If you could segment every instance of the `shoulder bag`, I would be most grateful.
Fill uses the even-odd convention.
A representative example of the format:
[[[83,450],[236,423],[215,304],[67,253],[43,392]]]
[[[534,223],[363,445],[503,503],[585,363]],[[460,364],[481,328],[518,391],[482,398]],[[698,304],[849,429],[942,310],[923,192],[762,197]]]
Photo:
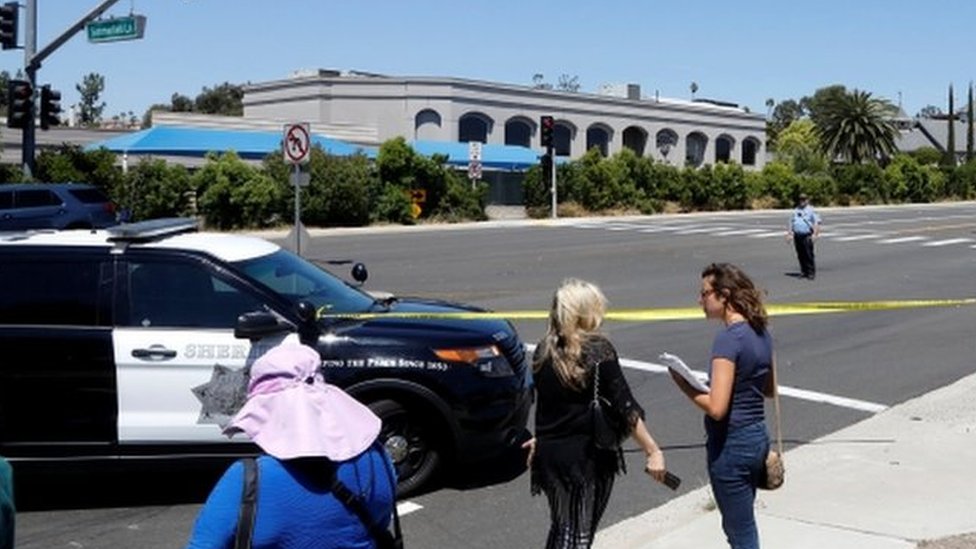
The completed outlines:
[[[597,449],[606,450],[615,450],[619,448],[622,441],[618,434],[619,431],[614,427],[618,424],[615,420],[616,412],[608,400],[599,394],[599,371],[600,365],[598,361],[594,367],[593,390],[593,397],[590,404],[589,412],[592,426],[593,444]]]

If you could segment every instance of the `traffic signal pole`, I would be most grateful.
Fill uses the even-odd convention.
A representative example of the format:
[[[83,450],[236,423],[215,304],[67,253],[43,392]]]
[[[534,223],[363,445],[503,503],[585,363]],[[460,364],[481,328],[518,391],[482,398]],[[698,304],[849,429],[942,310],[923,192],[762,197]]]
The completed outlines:
[[[26,78],[30,83],[30,90],[36,90],[36,74],[39,64],[35,65],[31,63],[36,52],[36,0],[27,0],[26,4],[24,60]],[[22,133],[22,161],[24,174],[28,180],[32,179],[36,167],[34,155],[35,147],[35,122],[34,109],[31,109],[30,116],[27,117]]]
[[[98,17],[119,0],[103,0],[102,2],[41,50],[37,53],[37,0],[26,0],[25,7],[25,46],[24,71],[27,79],[31,85],[31,89],[36,90],[36,74],[45,59],[75,34],[85,27],[87,23]],[[35,135],[36,125],[35,116],[29,116],[23,129],[22,148],[22,158],[25,175],[32,178],[35,170]]]

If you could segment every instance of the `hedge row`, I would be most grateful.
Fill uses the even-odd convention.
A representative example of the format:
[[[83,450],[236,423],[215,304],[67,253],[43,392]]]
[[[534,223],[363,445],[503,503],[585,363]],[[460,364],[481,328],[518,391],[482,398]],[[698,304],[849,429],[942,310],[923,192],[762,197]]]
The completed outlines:
[[[760,171],[747,171],[737,164],[706,165],[700,168],[680,168],[637,156],[627,149],[609,158],[603,158],[595,148],[578,160],[557,166],[557,201],[562,204],[573,204],[587,212],[626,210],[650,213],[663,211],[669,202],[684,211],[745,209],[760,207],[790,207],[801,192],[809,195],[814,203],[821,205],[885,204],[974,198],[976,191],[976,162],[950,169],[922,163],[910,155],[897,155],[883,168],[875,164],[835,165],[816,173],[798,173],[788,164],[772,161]],[[524,181],[525,203],[531,214],[547,215],[551,203],[549,185],[543,182],[540,168],[534,167],[528,172]]]

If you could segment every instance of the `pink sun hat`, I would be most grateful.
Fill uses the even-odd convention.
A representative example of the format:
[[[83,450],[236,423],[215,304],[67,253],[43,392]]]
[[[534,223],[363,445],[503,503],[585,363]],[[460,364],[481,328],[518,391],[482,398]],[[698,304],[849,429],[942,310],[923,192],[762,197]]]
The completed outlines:
[[[265,452],[279,459],[291,459],[301,457],[326,457],[334,461],[343,461],[354,457],[366,450],[376,439],[381,429],[381,420],[368,408],[337,387],[326,383],[320,371],[321,359],[317,351],[307,346],[298,344],[282,344],[271,349],[255,361],[251,369],[247,401],[224,430],[229,437],[242,431]]]

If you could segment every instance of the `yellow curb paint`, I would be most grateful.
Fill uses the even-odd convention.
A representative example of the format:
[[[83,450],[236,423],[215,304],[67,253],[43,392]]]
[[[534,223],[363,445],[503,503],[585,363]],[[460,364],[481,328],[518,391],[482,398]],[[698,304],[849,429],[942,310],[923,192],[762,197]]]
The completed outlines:
[[[891,310],[921,308],[956,307],[976,305],[976,298],[920,300],[894,300],[859,302],[803,302],[788,304],[767,304],[766,308],[770,316],[781,316]],[[446,319],[468,319],[544,320],[548,318],[548,311],[535,310],[443,313],[401,312],[355,313],[346,314],[336,313],[324,313],[320,310],[320,318],[368,319],[375,318]],[[639,322],[698,319],[705,318],[702,310],[698,307],[681,308],[631,309],[610,310],[606,314],[606,320],[625,322]]]

